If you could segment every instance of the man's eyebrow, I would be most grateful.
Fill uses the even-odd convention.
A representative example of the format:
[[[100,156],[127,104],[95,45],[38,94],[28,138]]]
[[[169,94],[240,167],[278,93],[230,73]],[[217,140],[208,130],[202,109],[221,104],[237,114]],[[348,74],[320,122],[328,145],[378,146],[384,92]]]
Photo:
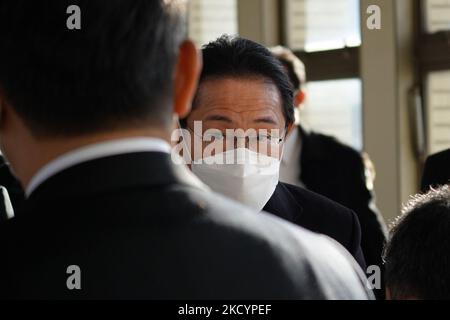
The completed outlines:
[[[221,115],[210,115],[205,118],[205,121],[221,121],[229,123],[232,123],[232,120],[229,118],[225,116]]]
[[[264,117],[262,117],[258,118],[253,121],[255,123],[261,123],[272,124],[277,125],[278,123],[272,118],[274,117],[268,116]]]

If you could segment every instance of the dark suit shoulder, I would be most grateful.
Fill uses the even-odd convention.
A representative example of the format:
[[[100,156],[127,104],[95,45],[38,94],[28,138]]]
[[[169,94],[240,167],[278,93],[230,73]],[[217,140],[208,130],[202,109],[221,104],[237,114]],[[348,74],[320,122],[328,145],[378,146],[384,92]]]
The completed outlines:
[[[425,165],[427,169],[432,169],[437,172],[439,171],[446,172],[450,172],[450,149],[446,149],[448,150],[445,150],[430,156],[427,160]]]
[[[424,168],[421,185],[422,191],[427,191],[429,186],[438,185],[449,183],[450,179],[450,149],[448,149],[432,155],[427,158]]]
[[[289,184],[285,183],[281,183],[292,195],[299,203],[303,207],[303,211],[313,212],[317,215],[331,219],[342,221],[350,222],[353,218],[354,214],[351,210],[344,206],[330,199],[315,192],[308,190],[304,188]]]
[[[339,246],[331,244],[329,239],[311,233],[274,217],[255,212],[209,191],[184,167],[175,167],[169,155],[160,153],[135,153],[97,159],[71,167],[49,178],[30,195],[20,213],[13,219],[0,226],[0,241],[2,245],[0,269],[0,298],[81,299],[318,299],[346,299],[367,297],[356,268]],[[74,265],[79,266],[82,276],[82,291],[67,290],[67,268]],[[321,274],[330,275],[326,280]]]
[[[360,248],[361,234],[361,230],[359,220],[355,213],[351,210],[341,205],[334,201],[316,193],[296,186],[283,183],[280,187],[281,190],[284,189],[290,194],[290,199],[297,202],[302,212],[297,216],[293,222],[312,231],[324,234],[334,239],[344,246],[355,258],[362,267],[365,268],[365,262]]]
[[[305,285],[309,285],[313,288],[328,284],[322,283],[321,272],[334,273],[335,271],[330,269],[332,265],[329,254],[334,255],[339,252],[343,254],[356,266],[348,251],[344,250],[338,242],[330,241],[332,237],[322,236],[286,221],[270,214],[255,212],[215,195],[209,195],[210,209],[207,214],[214,223],[229,236],[228,226],[245,238],[249,237],[253,239],[259,248],[254,252],[259,252],[263,246],[267,248],[270,255],[275,254],[277,261],[283,261],[282,273],[287,273],[292,282],[297,277],[304,277]],[[335,224],[339,224],[354,223],[356,218],[350,210],[319,195],[293,186],[289,186],[301,192],[311,207],[315,207],[319,210],[331,211],[322,217],[329,218],[336,214]],[[314,295],[321,296],[320,292],[310,288],[308,292],[301,293],[306,297]],[[247,248],[244,242],[238,241],[240,249],[245,251],[252,248]],[[338,288],[332,285],[327,290],[333,291]],[[337,282],[343,281],[338,277],[334,277]],[[343,289],[342,294],[347,294]],[[236,210],[230,211],[230,207]],[[349,277],[347,280],[353,282]],[[337,260],[342,260],[336,256]],[[299,290],[298,286],[295,290]]]
[[[324,134],[312,131],[308,133],[306,138],[310,141],[307,143],[311,145],[310,149],[313,149],[316,156],[322,156],[324,161],[328,160],[327,162],[336,164],[345,163],[350,166],[355,163],[363,163],[363,158],[361,152],[348,145],[341,142],[334,137]]]
[[[323,134],[312,132],[307,132],[303,137],[303,146],[301,160],[301,168],[302,180],[308,188],[326,196],[357,211],[362,207],[367,207],[368,203],[373,197],[372,191],[375,174],[375,169],[368,155],[360,152],[351,147],[340,142],[334,138]]]
[[[254,212],[221,196],[189,186],[173,185],[163,188],[140,187],[115,193],[99,194],[93,199],[83,197],[69,201],[65,198],[55,198],[46,203],[36,201],[29,210],[0,227],[0,240],[3,246],[0,274],[9,276],[0,278],[1,286],[11,290],[0,289],[0,296],[60,298],[139,298],[204,299],[208,298],[265,299],[330,299],[366,298],[367,294],[361,285],[356,268],[335,245],[326,239],[271,216]],[[82,290],[79,294],[64,290],[67,264],[77,264],[85,270]],[[333,256],[345,271],[338,274],[334,264],[330,264],[329,256]],[[335,274],[332,280],[323,280],[320,273]],[[32,268],[26,261],[33,261]]]
[[[447,162],[450,161],[450,149],[446,149],[448,150],[445,150],[430,156],[429,159],[429,160],[433,162],[436,161],[440,163],[444,163],[443,161]]]

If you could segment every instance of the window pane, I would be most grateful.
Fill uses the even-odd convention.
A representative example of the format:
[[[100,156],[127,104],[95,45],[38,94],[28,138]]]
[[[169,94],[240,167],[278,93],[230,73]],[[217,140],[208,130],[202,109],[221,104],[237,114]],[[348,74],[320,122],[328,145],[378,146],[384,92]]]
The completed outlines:
[[[360,20],[359,15],[359,0],[285,0],[285,31],[287,40],[287,44],[291,49],[296,50],[316,51],[323,50],[342,48],[346,46],[359,46],[361,43]]]
[[[427,114],[428,150],[430,154],[436,153],[445,149],[450,148],[450,71],[440,71],[438,72],[433,72],[428,76],[427,83],[427,100],[426,98]]]
[[[237,0],[190,0],[189,5],[188,33],[190,38],[199,46],[214,40],[224,33],[231,34],[238,34]]]
[[[425,0],[426,20],[426,32],[433,33],[439,31],[446,30],[450,30],[450,0]]]
[[[306,101],[305,105],[300,113],[300,123],[304,124],[315,131],[331,135],[343,142],[361,151],[363,145],[362,132],[362,85],[360,79],[346,79],[342,80],[320,81],[307,83],[306,90]]]

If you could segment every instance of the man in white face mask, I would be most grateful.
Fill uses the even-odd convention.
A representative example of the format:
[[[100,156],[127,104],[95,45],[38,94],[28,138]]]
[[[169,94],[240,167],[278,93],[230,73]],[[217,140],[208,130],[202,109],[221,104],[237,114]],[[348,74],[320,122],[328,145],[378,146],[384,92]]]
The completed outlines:
[[[260,210],[264,207],[274,192],[278,183],[280,162],[278,158],[271,157],[257,152],[244,147],[241,147],[220,153],[195,161],[192,165],[192,171],[215,191],[224,194],[233,199],[255,209]],[[223,137],[218,138],[223,140]]]
[[[224,36],[202,48],[204,65],[198,89],[191,113],[181,121],[181,126],[189,132],[187,139],[190,145],[191,170],[206,184],[213,190],[258,210],[264,210],[313,231],[325,234],[340,242],[355,258],[364,269],[365,264],[360,245],[360,228],[358,219],[352,211],[328,199],[298,187],[279,182],[279,168],[286,136],[294,125],[294,111],[291,85],[280,64],[265,47],[245,39]]]

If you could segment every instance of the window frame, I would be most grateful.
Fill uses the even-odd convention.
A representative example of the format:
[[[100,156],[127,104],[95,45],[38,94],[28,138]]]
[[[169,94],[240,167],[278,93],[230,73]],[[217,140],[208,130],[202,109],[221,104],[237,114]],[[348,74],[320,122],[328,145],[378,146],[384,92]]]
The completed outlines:
[[[431,33],[426,32],[426,0],[415,0],[417,13],[416,12],[417,25],[416,52],[419,65],[421,78],[428,73],[434,71],[450,70],[450,30]]]
[[[319,51],[294,50],[294,54],[300,58],[305,65],[307,71],[307,81],[316,81],[335,80],[355,78],[360,78],[360,46],[342,48]],[[288,47],[285,30],[285,25],[286,15],[285,17],[286,7],[285,0],[280,0],[279,3],[279,26],[281,43],[285,46]]]
[[[440,31],[432,33],[427,32],[426,27],[426,0],[415,0],[415,24],[416,28],[415,35],[415,58],[417,66],[416,71],[416,82],[420,92],[422,108],[422,115],[424,120],[425,144],[425,149],[421,159],[422,166],[430,151],[430,147],[428,143],[428,116],[429,118],[427,103],[428,98],[427,85],[428,76],[433,72],[446,71],[450,71],[450,30]]]

